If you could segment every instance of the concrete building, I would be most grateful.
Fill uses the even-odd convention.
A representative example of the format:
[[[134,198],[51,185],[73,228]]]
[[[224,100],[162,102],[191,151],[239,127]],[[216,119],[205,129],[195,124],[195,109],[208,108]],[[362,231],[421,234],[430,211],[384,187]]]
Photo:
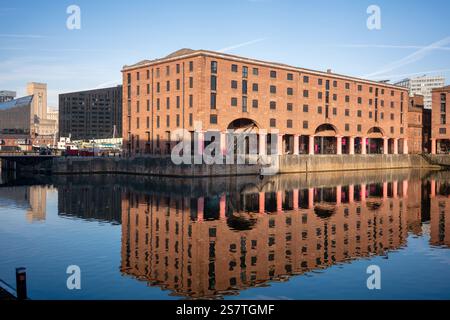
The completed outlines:
[[[423,76],[412,78],[408,78],[401,81],[395,84],[407,88],[410,92],[410,96],[419,95],[424,95],[424,105],[425,109],[432,109],[432,89],[442,87],[445,85],[445,78],[442,76],[431,76],[423,75]]]
[[[31,111],[34,118],[33,120],[35,127],[35,133],[40,136],[46,137],[49,139],[55,136],[57,132],[56,121],[48,118],[47,101],[47,84],[41,83],[32,82],[27,84],[27,93],[34,96],[32,107]]]
[[[67,137],[71,136],[72,140],[84,140],[112,138],[115,133],[116,137],[121,137],[122,131],[122,86],[117,86],[108,88],[62,94],[59,95],[59,132],[61,137]]]
[[[126,155],[168,154],[177,141],[170,136],[175,129],[184,129],[199,138],[199,151],[204,148],[204,131],[220,132],[221,142],[226,141],[226,133],[229,129],[258,134],[258,149],[261,154],[271,149],[275,138],[278,153],[305,154],[327,154],[408,153],[407,126],[408,90],[402,87],[326,72],[316,71],[210,51],[183,49],[163,58],[151,61],[147,60],[123,68],[124,104],[123,121],[124,151]],[[196,128],[196,122],[201,122],[202,128]],[[266,134],[277,129],[277,135]]]
[[[432,94],[433,99],[432,116],[432,137],[431,141],[433,154],[439,153],[443,153],[450,154],[450,85],[445,87],[433,89]]]
[[[16,96],[16,92],[12,91],[5,90],[1,90],[0,93],[0,103],[1,103],[13,100]]]

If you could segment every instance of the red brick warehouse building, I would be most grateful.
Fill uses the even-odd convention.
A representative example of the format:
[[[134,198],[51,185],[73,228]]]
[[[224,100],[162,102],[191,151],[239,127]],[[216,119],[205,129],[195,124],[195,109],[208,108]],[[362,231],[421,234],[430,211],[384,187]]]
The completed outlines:
[[[432,94],[432,130],[431,149],[433,154],[450,154],[450,85],[445,87],[433,89]]]
[[[123,115],[124,151],[126,155],[168,154],[176,142],[170,140],[170,132],[182,128],[194,133],[194,122],[201,121],[203,131],[219,131],[224,137],[227,129],[239,129],[260,134],[258,150],[270,150],[271,135],[266,135],[263,131],[279,130],[277,142],[282,142],[279,152],[294,154],[385,154],[408,153],[407,116],[409,99],[407,89],[381,82],[377,82],[326,72],[316,71],[204,50],[183,49],[161,59],[143,61],[123,68],[124,110]]]

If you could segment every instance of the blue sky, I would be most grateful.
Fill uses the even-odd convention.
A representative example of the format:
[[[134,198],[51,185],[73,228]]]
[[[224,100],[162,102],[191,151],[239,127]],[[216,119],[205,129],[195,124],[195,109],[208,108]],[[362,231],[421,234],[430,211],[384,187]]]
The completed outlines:
[[[450,2],[445,0],[370,0],[332,0],[314,1],[292,0],[214,0],[115,1],[97,0],[46,1],[0,0],[0,90],[16,90],[19,96],[24,94],[26,83],[32,81],[48,83],[49,105],[57,108],[57,94],[66,92],[113,85],[121,83],[121,69],[123,65],[135,63],[140,60],[157,58],[184,47],[195,49],[223,50],[228,53],[320,70],[331,68],[334,72],[371,78],[375,80],[386,79],[396,80],[425,73],[444,75],[450,80]],[[81,30],[66,29],[67,7],[74,4],[81,8]],[[365,24],[369,15],[366,10],[373,3],[381,8],[381,30],[369,30]]]

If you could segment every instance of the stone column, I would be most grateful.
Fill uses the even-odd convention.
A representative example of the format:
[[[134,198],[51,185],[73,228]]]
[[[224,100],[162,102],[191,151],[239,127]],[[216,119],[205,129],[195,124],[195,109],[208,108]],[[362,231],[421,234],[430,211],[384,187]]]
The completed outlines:
[[[436,139],[432,138],[431,141],[431,154],[433,154],[433,155],[437,153],[436,147],[436,143],[437,143]]]
[[[202,131],[197,131],[197,154],[199,155],[203,155],[204,147],[204,132]]]
[[[349,185],[349,203],[353,203],[354,201],[354,185]]]
[[[367,142],[367,138],[366,137],[362,137],[361,140],[361,154],[363,154],[363,155],[367,154],[367,150],[366,146]]]
[[[393,197],[394,199],[398,198],[398,181],[394,181],[393,184]]]
[[[361,198],[361,202],[365,202],[366,200],[366,184],[361,184],[361,190],[360,194]]]
[[[383,137],[383,154],[387,155],[389,153],[388,146],[388,139],[387,137]]]
[[[227,133],[225,132],[221,132],[220,135],[220,142],[221,154],[224,156],[226,156],[227,152]]]
[[[394,138],[394,154],[397,155],[398,153],[398,138]]]
[[[259,195],[259,213],[264,214],[265,212],[265,194],[264,192],[260,192]]]
[[[403,154],[409,154],[408,139],[405,138],[404,140],[403,147]]]
[[[431,189],[430,194],[430,198],[435,198],[436,194],[436,182],[435,180],[431,180],[430,183]]]
[[[309,138],[309,155],[314,155],[315,151],[314,153],[314,140],[315,140],[313,135],[310,135]]]
[[[355,153],[355,138],[353,137],[349,137],[349,153],[350,155],[354,155]]]
[[[341,204],[342,200],[342,186],[337,186],[336,189],[336,204],[339,205]]]
[[[222,220],[226,219],[226,196],[224,193],[220,198],[220,219]]]
[[[276,197],[277,205],[277,213],[282,212],[282,199],[283,193],[282,191],[278,191],[276,194],[277,198]]]
[[[197,201],[197,221],[199,221],[199,222],[204,220],[204,197],[199,197]]]
[[[308,208],[311,209],[314,207],[314,190],[313,188],[309,188],[308,191]]]
[[[299,191],[298,189],[294,189],[293,192],[293,210],[297,210],[299,207]]]
[[[283,136],[285,135],[281,134],[278,134],[277,137],[277,151],[278,155],[282,155],[284,154],[283,141]]]
[[[336,137],[337,141],[337,155],[341,155],[342,153],[342,136],[338,136]]]
[[[406,180],[404,180],[402,184],[402,190],[403,196],[404,198],[408,197],[408,181]]]
[[[265,132],[260,132],[259,135],[259,155],[267,155],[267,133]]]
[[[297,134],[296,134],[293,136],[294,140],[294,147],[293,154],[295,155],[299,155],[299,137],[301,137]]]

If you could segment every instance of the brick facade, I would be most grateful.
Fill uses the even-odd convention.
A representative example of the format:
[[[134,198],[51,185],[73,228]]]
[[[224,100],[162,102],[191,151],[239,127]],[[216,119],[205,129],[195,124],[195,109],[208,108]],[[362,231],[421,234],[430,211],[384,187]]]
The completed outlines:
[[[438,153],[450,153],[450,86],[439,88],[432,91],[432,151],[433,154]]]
[[[173,145],[169,132],[182,128],[193,133],[196,120],[202,123],[202,131],[219,131],[223,134],[235,120],[244,119],[246,124],[250,122],[259,130],[279,130],[279,138],[283,143],[282,153],[408,153],[407,129],[408,90],[400,87],[326,72],[321,72],[208,51],[196,51],[184,49],[162,59],[147,61],[123,68],[124,107],[123,120],[124,152],[129,155],[142,154],[168,153]]]

